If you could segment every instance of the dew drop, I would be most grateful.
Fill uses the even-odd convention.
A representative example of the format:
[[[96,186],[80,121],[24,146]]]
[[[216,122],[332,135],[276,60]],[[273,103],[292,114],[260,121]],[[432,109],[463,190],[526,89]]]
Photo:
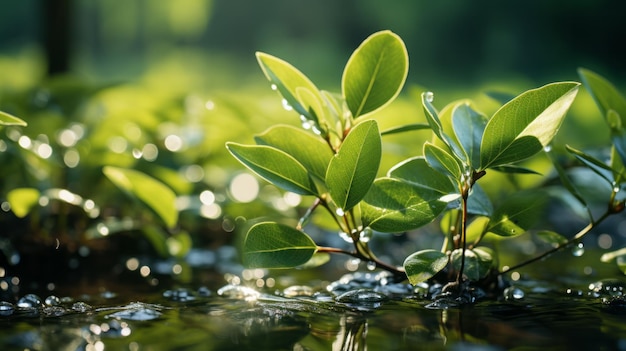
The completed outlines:
[[[506,288],[503,293],[506,300],[510,301],[515,300],[520,300],[524,298],[525,294],[523,290],[519,288],[511,286],[511,287]]]
[[[53,295],[46,297],[45,302],[46,305],[51,306],[56,306],[60,305],[61,301],[60,300],[57,296]]]
[[[366,243],[370,241],[373,235],[373,232],[371,228],[367,227],[361,231],[360,234],[360,241]]]
[[[338,208],[337,207],[336,211],[335,211],[338,216],[342,217],[346,214],[345,213],[343,210],[344,209]]]
[[[0,316],[7,316],[12,315],[15,310],[15,306],[12,304],[8,302],[4,301],[0,301]]]
[[[72,304],[71,309],[77,312],[86,312],[92,310],[92,306],[84,302],[79,301]]]
[[[352,239],[347,233],[343,232],[339,232],[339,237],[345,241],[349,243],[353,243]]]
[[[375,270],[377,266],[375,262],[371,261],[368,261],[366,265],[366,268],[371,271]]]
[[[34,294],[27,294],[18,300],[17,305],[20,308],[28,309],[33,308],[37,308],[43,305],[43,303],[40,297]]]
[[[544,145],[543,151],[547,153],[552,151],[552,146],[550,145],[546,145],[545,147]]]
[[[425,100],[432,103],[434,100],[434,93],[429,91],[424,93]]]
[[[572,249],[572,255],[576,257],[579,257],[583,255],[585,251],[583,243],[577,243]]]
[[[293,109],[293,108],[286,99],[282,99],[282,104],[283,108],[287,111],[292,111]]]
[[[270,86],[273,91],[276,91],[278,88],[276,84],[271,84],[271,86]]]

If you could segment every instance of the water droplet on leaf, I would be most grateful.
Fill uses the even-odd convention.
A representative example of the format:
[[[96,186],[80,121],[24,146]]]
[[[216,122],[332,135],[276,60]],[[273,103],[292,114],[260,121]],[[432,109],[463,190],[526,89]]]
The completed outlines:
[[[427,92],[426,92],[424,96],[425,96],[425,100],[432,103],[434,100],[434,93],[429,91]]]
[[[43,305],[43,303],[40,297],[34,294],[27,294],[18,300],[17,305],[20,308],[28,309],[33,308],[37,308]]]
[[[572,255],[576,257],[579,257],[583,255],[585,251],[583,243],[577,243],[572,249]]]

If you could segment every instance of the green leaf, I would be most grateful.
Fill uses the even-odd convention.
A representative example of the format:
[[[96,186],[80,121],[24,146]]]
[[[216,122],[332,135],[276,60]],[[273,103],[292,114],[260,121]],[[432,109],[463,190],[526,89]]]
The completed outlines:
[[[374,111],[389,103],[398,95],[404,84],[408,73],[408,55],[405,45],[399,36],[389,31],[380,31],[369,36],[352,54],[345,67],[342,78],[342,93],[354,118],[361,116]]]
[[[309,176],[306,168],[292,156],[285,152],[274,147],[262,145],[243,145],[230,142],[225,145],[232,155],[248,168],[269,182],[285,190],[293,192],[302,195],[315,195],[316,193],[314,184]]]
[[[503,173],[516,174],[531,174],[540,175],[542,174],[534,170],[524,167],[516,165],[508,164],[507,164],[499,166],[493,167],[490,168],[492,169],[499,172]]]
[[[462,171],[459,165],[459,161],[453,156],[443,149],[427,141],[424,145],[424,155],[429,165],[437,171],[450,175],[454,180],[460,181],[462,175]]]
[[[324,140],[301,129],[292,126],[284,125],[278,125],[270,128],[260,135],[255,136],[255,140],[257,144],[270,146],[280,150],[290,155],[299,162],[313,175],[317,177],[321,180],[324,180],[327,168],[333,155],[333,153],[329,146]]]
[[[465,152],[473,169],[480,167],[480,147],[483,133],[487,123],[487,117],[477,112],[466,102],[457,105],[453,110],[452,115],[452,119],[454,131],[457,138]]]
[[[37,189],[33,188],[17,188],[12,190],[7,193],[7,200],[9,203],[13,212],[18,218],[22,218],[29,214],[33,207],[37,205],[40,197],[40,193]]]
[[[369,120],[355,126],[346,137],[337,153],[331,160],[325,178],[329,192],[336,205],[344,212],[349,210],[362,200],[375,178],[379,167],[382,151],[381,138],[376,121]]]
[[[256,55],[258,62],[265,75],[272,85],[273,89],[278,90],[286,101],[295,111],[311,120],[317,120],[317,117],[312,115],[307,105],[303,106],[298,97],[297,88],[305,88],[310,92],[317,95],[319,101],[323,101],[317,87],[302,73],[290,64],[283,60],[265,53],[257,52]]]
[[[528,230],[544,213],[544,209],[548,202],[548,196],[545,192],[539,191],[528,191],[526,192],[521,192],[507,198],[505,202],[496,208],[489,224],[487,231],[497,235],[507,237],[520,235]]]
[[[466,237],[467,243],[473,243],[475,244],[479,242],[482,237],[486,232],[487,226],[490,221],[490,217],[478,216],[471,221],[467,227],[466,232]]]
[[[450,194],[458,191],[455,186],[451,181],[449,177],[429,166],[425,158],[423,157],[413,157],[399,163],[391,168],[388,173],[388,177],[399,179],[410,183],[414,185],[439,192],[442,196]]]
[[[26,126],[27,124],[25,121],[12,115],[2,111],[0,111],[0,125],[9,125],[22,126]]]
[[[377,231],[392,233],[402,232],[417,228],[429,223],[437,217],[446,207],[446,202],[440,201],[441,193],[435,190],[415,185],[414,184],[391,178],[378,178],[373,184],[361,205],[361,215],[364,226],[368,226]]]
[[[178,212],[175,206],[176,195],[171,189],[159,181],[139,171],[109,166],[105,166],[102,171],[112,183],[122,190],[139,199],[157,214],[169,228],[174,227],[178,220]]]
[[[256,224],[250,228],[246,236],[243,247],[243,262],[247,267],[254,268],[290,268],[306,264],[312,258],[316,251],[317,247],[311,238],[305,233],[288,226],[272,222],[262,222]]]
[[[614,175],[619,173],[619,170],[614,170],[609,166],[603,162],[592,156],[574,148],[567,145],[566,146],[567,151],[574,155],[576,158],[584,164],[590,169],[608,182],[612,187],[614,182]]]
[[[433,92],[426,92],[421,94],[422,105],[427,121],[438,140],[451,150],[460,158],[464,160],[466,156],[464,152],[459,146],[456,140],[445,132],[446,128],[450,127],[451,123],[451,117],[452,105],[447,105],[442,112],[445,118],[449,113],[450,120],[442,120],[439,118],[439,114],[436,109],[432,104],[433,96]],[[435,146],[439,146],[437,142],[435,142]]]
[[[621,122],[621,126],[626,126],[626,100],[620,92],[607,80],[601,76],[587,69],[579,68],[578,72],[584,85],[596,103],[609,125],[614,124],[615,123],[609,123],[608,118],[609,111],[612,110],[619,116]]]
[[[556,246],[564,244],[568,242],[567,238],[553,231],[547,230],[544,230],[537,232],[537,237],[543,241],[544,242],[556,247]]]
[[[388,129],[385,130],[381,132],[381,135],[388,135],[400,133],[410,131],[429,129],[431,128],[428,124],[416,123],[415,124],[411,124],[395,127]]]
[[[479,215],[487,216],[488,217],[492,215],[494,210],[492,203],[488,196],[482,188],[477,184],[473,184],[471,192],[468,199],[468,212],[472,214]]]
[[[486,247],[475,247],[477,248],[465,250],[465,264],[463,273],[472,281],[476,281],[486,276],[494,266],[494,260],[493,251]],[[461,248],[452,252],[452,257],[453,267],[458,270],[461,266],[462,252]]]
[[[434,250],[422,250],[412,254],[406,258],[403,265],[407,276],[410,283],[414,285],[418,284],[427,280],[434,276],[445,268],[448,262],[448,256],[441,252]]]
[[[569,82],[549,84],[523,93],[500,108],[489,121],[485,128],[480,149],[481,163],[481,169],[485,169],[511,163],[517,162],[532,156],[538,152],[550,142],[558,130],[566,113],[575,97],[578,90],[579,83]]]
[[[626,256],[626,247],[620,249],[606,253],[605,253],[600,257],[601,262],[610,262],[621,256]]]

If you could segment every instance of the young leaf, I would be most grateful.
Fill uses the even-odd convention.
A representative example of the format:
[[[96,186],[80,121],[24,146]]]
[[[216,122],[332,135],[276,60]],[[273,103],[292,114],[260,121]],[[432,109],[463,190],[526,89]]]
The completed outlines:
[[[305,167],[293,157],[285,152],[274,147],[262,145],[243,145],[230,142],[225,145],[231,154],[247,167],[254,172],[271,183],[285,190],[293,192],[302,195],[316,195],[315,187]]]
[[[547,230],[544,230],[537,232],[537,237],[543,241],[544,242],[556,247],[556,246],[564,244],[568,242],[567,238],[553,231]]]
[[[523,93],[500,108],[489,121],[486,126],[483,134],[480,152],[481,160],[481,170],[520,161],[534,155],[550,142],[558,130],[566,113],[578,90],[579,83],[565,82],[549,84]]]
[[[613,186],[614,178],[614,174],[618,174],[620,172],[613,169],[605,163],[590,155],[571,147],[567,144],[566,147],[567,151],[574,155],[576,158],[601,177],[607,181],[609,185]]]
[[[453,193],[458,190],[448,177],[442,173],[429,166],[425,158],[423,157],[413,157],[399,163],[391,168],[388,173],[388,177],[399,179],[410,183],[414,185],[439,192],[442,196]]]
[[[457,180],[461,180],[462,172],[459,163],[456,158],[443,149],[427,141],[424,145],[424,155],[429,165],[436,170],[445,174],[450,175],[453,179]]]
[[[444,269],[448,262],[448,256],[440,251],[432,250],[423,250],[414,253],[406,258],[403,265],[410,284],[416,285],[429,279]]]
[[[324,102],[320,94],[315,94],[308,89],[303,87],[298,87],[296,90],[296,95],[303,108],[309,111],[308,120],[306,116],[301,115],[302,124],[303,128],[308,130],[311,129],[318,134],[326,134],[327,132],[326,127],[324,129],[320,120],[325,118]]]
[[[602,114],[606,119],[610,110],[615,111],[620,118],[621,122],[621,126],[626,126],[626,100],[620,92],[616,89],[614,85],[601,76],[587,69],[580,68],[578,72],[584,85],[596,103]]]
[[[395,233],[414,229],[429,223],[437,217],[446,208],[446,202],[440,201],[441,193],[437,191],[392,178],[378,178],[373,184],[361,205],[361,215],[364,226],[368,226],[375,230],[382,232]]]
[[[487,121],[487,117],[472,109],[468,103],[461,103],[454,107],[452,114],[452,121],[455,135],[468,157],[468,159],[473,168],[478,168],[480,165],[480,147],[483,134]]]
[[[243,262],[247,267],[254,268],[290,268],[306,264],[312,258],[318,248],[313,241],[307,234],[303,232],[282,224],[271,222],[263,222],[256,224],[250,228],[246,236],[243,247]]]
[[[147,205],[151,209],[162,219],[166,226],[171,228],[175,226],[178,220],[178,212],[175,206],[176,195],[171,189],[159,181],[139,171],[109,166],[105,166],[102,171],[108,179],[120,189],[137,198]]]
[[[544,212],[544,208],[548,201],[548,196],[545,192],[537,191],[530,191],[517,194],[508,198],[500,207],[496,208],[487,229],[487,231],[497,235],[507,237],[520,235],[528,230]]]
[[[28,124],[27,123],[19,118],[2,111],[0,111],[0,125],[8,125],[25,126]]]
[[[290,155],[297,160],[313,175],[324,181],[327,168],[330,161],[333,156],[333,153],[328,144],[318,137],[299,128],[286,125],[277,125],[254,137],[257,144],[270,146],[280,150]]]
[[[33,188],[15,188],[7,193],[7,200],[9,203],[12,211],[18,218],[22,218],[26,216],[35,205],[37,205],[40,197],[40,193],[37,189]]]
[[[310,120],[316,120],[316,117],[311,114],[308,108],[302,105],[298,98],[297,89],[300,87],[305,88],[311,92],[319,96],[318,100],[323,101],[321,97],[318,88],[302,73],[290,64],[285,61],[265,53],[257,52],[256,55],[258,62],[265,75],[272,85],[272,88],[279,91],[288,104],[296,111]]]
[[[348,134],[337,153],[331,160],[326,173],[326,184],[330,194],[335,203],[341,210],[346,211],[350,209],[363,199],[375,178],[379,167],[382,152],[381,139],[376,121],[368,120],[355,126]]]
[[[491,249],[484,247],[475,247],[477,248],[465,250],[465,264],[463,273],[472,281],[476,281],[486,276],[487,274],[494,265],[494,259],[493,252]],[[457,249],[452,252],[452,262],[455,269],[460,270],[462,254],[462,249]]]
[[[370,113],[382,107],[393,100],[399,93],[403,86],[408,73],[408,55],[405,45],[399,36],[389,31],[381,31],[371,35],[352,54],[345,67],[342,78],[342,93],[345,98],[348,107],[354,118]]]

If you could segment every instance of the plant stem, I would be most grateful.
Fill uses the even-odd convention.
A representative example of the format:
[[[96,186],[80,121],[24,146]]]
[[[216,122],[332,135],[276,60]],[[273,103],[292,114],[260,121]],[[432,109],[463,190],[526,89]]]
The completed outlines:
[[[518,269],[522,267],[540,260],[573,244],[579,241],[594,228],[611,215],[611,214],[616,213],[610,209],[601,216],[601,217],[596,220],[591,222],[577,233],[576,235],[566,242],[556,247],[530,259],[513,266],[506,268],[496,274],[501,275],[513,270]]]
[[[467,243],[466,242],[466,232],[468,212],[467,211],[467,204],[469,196],[469,191],[463,188],[462,197],[462,206],[461,231],[461,243],[462,247],[461,264],[459,271],[457,275],[456,281],[459,285],[463,279],[463,273],[465,266],[465,255]]]
[[[386,263],[373,256],[365,255],[359,251],[349,251],[337,248],[331,247],[317,247],[317,252],[330,253],[335,253],[348,255],[362,260],[367,261],[374,262],[378,268],[380,268],[390,272],[391,273],[397,275],[402,275],[406,272],[400,267],[397,267]]]

